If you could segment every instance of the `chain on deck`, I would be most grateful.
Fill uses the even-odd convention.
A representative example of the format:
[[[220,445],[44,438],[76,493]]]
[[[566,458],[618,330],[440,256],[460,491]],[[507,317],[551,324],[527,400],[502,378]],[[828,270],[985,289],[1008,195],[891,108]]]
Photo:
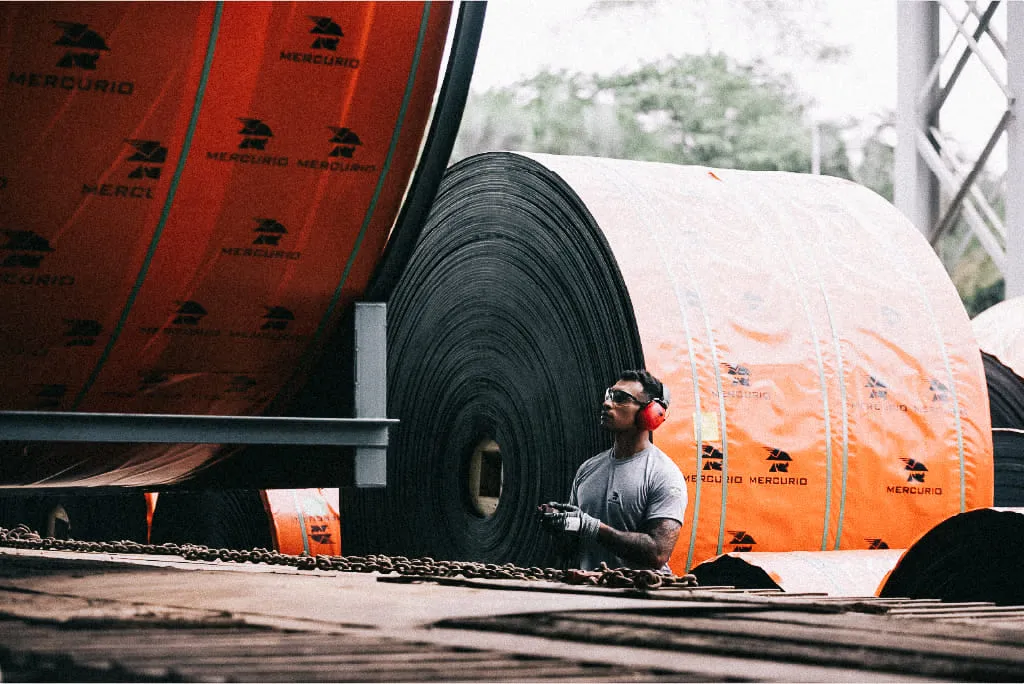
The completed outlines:
[[[629,588],[646,591],[670,587],[697,587],[695,575],[674,576],[655,571],[620,568],[611,569],[603,562],[597,571],[516,566],[511,563],[499,564],[468,561],[438,560],[429,557],[409,558],[404,556],[370,555],[365,556],[291,555],[261,548],[246,550],[208,547],[204,545],[184,543],[144,544],[128,540],[109,542],[80,541],[42,536],[23,523],[11,529],[0,528],[0,547],[84,553],[116,553],[181,557],[193,561],[216,561],[289,566],[302,570],[323,570],[340,572],[394,574],[407,576],[479,579],[500,579],[560,582],[566,584]]]

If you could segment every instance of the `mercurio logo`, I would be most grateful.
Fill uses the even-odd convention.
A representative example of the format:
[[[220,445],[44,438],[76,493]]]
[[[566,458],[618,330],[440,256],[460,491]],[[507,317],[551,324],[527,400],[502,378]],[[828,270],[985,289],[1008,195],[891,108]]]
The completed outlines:
[[[277,156],[270,154],[258,154],[266,150],[268,143],[274,136],[271,126],[260,119],[248,117],[240,117],[236,119],[243,125],[236,133],[242,137],[237,147],[244,153],[235,152],[207,150],[206,155],[207,160],[259,166],[289,167],[290,160],[287,155]]]
[[[71,48],[61,57],[56,66],[60,68],[77,68],[89,70],[95,70],[101,51],[110,51],[102,37],[95,31],[89,28],[87,24],[59,21],[52,22],[59,28],[63,30],[63,34],[53,45]]]
[[[278,305],[264,305],[263,309],[264,313],[260,316],[258,326],[245,330],[231,330],[227,333],[230,338],[241,338],[257,340],[265,340],[273,342],[292,342],[306,339],[308,335],[300,333],[298,334],[287,332],[292,323],[297,319],[292,309]]]
[[[943,492],[943,487],[927,486],[917,486],[926,484],[926,474],[930,471],[922,461],[911,458],[902,457],[898,459],[903,463],[903,470],[907,475],[906,482],[911,484],[902,486],[886,485],[886,493],[897,495],[934,495],[941,496]]]
[[[274,219],[262,218],[256,218],[257,226],[254,230],[258,235],[252,244],[257,245],[274,246],[278,246],[281,237],[287,233],[286,229],[281,223]]]
[[[295,51],[281,50],[279,60],[328,67],[340,67],[354,69],[359,67],[360,62],[358,58],[334,54],[338,51],[340,40],[344,35],[342,28],[333,18],[325,16],[306,16],[312,24],[306,35],[311,34],[315,36],[310,47],[310,51]]]
[[[283,238],[288,232],[285,226],[276,219],[258,217],[253,219],[257,226],[252,230],[256,235],[252,242],[252,246],[242,247],[222,247],[221,255],[231,257],[244,257],[264,259],[274,259],[297,260],[301,258],[301,252],[286,251],[282,249],[276,249]]]
[[[125,142],[134,147],[134,153],[128,158],[128,162],[135,162],[139,164],[127,176],[133,179],[144,179],[157,180],[161,177],[162,166],[166,161],[168,150],[157,141],[147,140],[126,140]]]
[[[97,337],[102,331],[102,326],[98,321],[82,319],[65,319],[65,323],[68,327],[64,334],[66,347],[85,346],[94,346]]]
[[[249,117],[241,117],[237,120],[242,121],[242,127],[237,133],[243,137],[239,144],[239,149],[244,149],[245,153],[207,151],[206,159],[217,162],[228,162],[232,164],[251,164],[255,166],[272,166],[287,167],[290,159],[286,156],[277,157],[270,155],[253,154],[266,151],[266,145],[273,136],[273,131],[267,123],[260,119],[253,119]]]
[[[289,309],[279,306],[273,306],[271,307],[266,307],[267,312],[263,317],[264,323],[259,327],[262,330],[284,331],[290,322],[295,320],[294,314]]]
[[[704,444],[702,447],[702,455],[704,459],[703,470],[721,471],[724,457],[723,453],[712,445]]]
[[[68,274],[39,273],[42,260],[46,255],[55,251],[50,245],[47,239],[29,230],[3,230],[0,240],[0,269],[12,269],[0,271],[0,283],[7,285],[46,286],[71,286],[75,284],[75,276]]]
[[[136,139],[126,139],[125,142],[132,150],[126,160],[132,167],[126,178],[135,181],[151,181],[160,179],[162,172],[162,166],[166,161],[168,150],[159,141]],[[152,200],[156,198],[153,192],[155,186],[148,184],[122,184],[98,182],[94,183],[82,183],[82,194],[101,197],[120,199],[137,199]]]
[[[312,524],[310,526],[310,537],[319,544],[328,544],[332,543],[332,536],[329,530],[329,525],[325,524],[322,525]]]
[[[897,395],[892,392],[889,382],[878,375],[873,373],[868,373],[867,378],[863,386],[864,391],[858,404],[861,410],[868,411],[886,412],[890,411],[909,412],[909,405],[897,400]]]
[[[327,159],[303,159],[297,160],[297,166],[317,171],[372,173],[376,171],[376,164],[363,164],[351,161],[356,153],[357,148],[363,146],[363,142],[357,133],[350,128],[337,126],[327,126],[332,134],[328,141],[330,146],[327,155]]]
[[[928,470],[924,464],[911,458],[902,458],[900,459],[905,465],[905,470],[910,473],[907,479],[907,482],[912,482],[925,483],[925,474]]]
[[[766,447],[769,454],[766,460],[772,463],[769,472],[776,473],[788,473],[789,466],[792,459],[788,453],[779,449],[775,448]]]
[[[315,50],[326,50],[333,51],[337,50],[339,39],[345,35],[340,26],[329,17],[315,16],[308,16],[308,19],[312,21],[314,25],[310,32],[316,36],[311,48]]]
[[[273,135],[271,128],[265,123],[259,119],[247,118],[239,118],[243,125],[239,133],[243,137],[238,148],[245,150],[257,150],[261,151],[265,150],[267,142]]]
[[[753,537],[745,531],[727,531],[733,537],[728,543],[734,547],[733,552],[751,552],[753,547],[757,543]]]
[[[110,51],[105,39],[86,23],[63,21],[52,21],[53,25],[62,32],[53,45],[65,48],[56,66],[60,71],[53,73],[45,73],[22,71],[8,73],[8,85],[25,87],[97,93],[112,95],[131,96],[134,92],[134,82],[95,77],[101,53]]]
[[[220,336],[221,330],[201,325],[208,312],[204,306],[195,300],[187,300],[185,301],[177,301],[170,324],[159,327],[141,327],[141,333],[149,335],[193,336],[214,337]]]
[[[949,388],[942,382],[935,378],[930,378],[929,391],[932,392],[932,402],[946,402],[950,400],[950,395]]]
[[[3,230],[6,240],[0,249],[11,253],[6,255],[0,264],[1,268],[39,268],[44,255],[54,251],[47,239],[31,231],[25,230]]]
[[[879,538],[868,538],[864,540],[868,545],[868,550],[881,550],[890,548],[886,542]]]
[[[865,388],[870,390],[869,398],[883,400],[888,398],[888,386],[885,382],[873,375],[869,375],[868,381],[865,384]]]
[[[737,385],[746,387],[750,387],[750,380],[751,374],[749,369],[743,366],[728,364],[724,364],[726,370],[728,375],[731,379],[733,385]]]
[[[768,475],[748,476],[748,484],[757,485],[808,486],[808,478],[796,475],[790,475],[790,466],[795,462],[789,453],[781,449],[768,446],[763,446],[767,455],[765,459],[770,465]]]
[[[176,316],[172,324],[176,325],[197,326],[208,313],[202,305],[197,302],[189,300],[190,301],[181,302],[176,312]]]
[[[703,444],[701,448],[702,464],[699,478],[701,482],[716,484],[726,483],[739,484],[743,483],[743,475],[734,473],[724,477],[724,465],[725,455],[720,449],[710,444]],[[684,474],[684,479],[688,482],[697,482],[699,476],[695,473]]]
[[[333,127],[328,127],[334,134],[330,140],[332,149],[328,156],[336,158],[339,157],[352,158],[357,146],[361,146],[362,142],[356,133],[349,128]]]
[[[721,396],[736,399],[748,399],[771,400],[770,392],[752,389],[754,374],[748,366],[730,363],[720,363],[721,368],[725,375],[722,379],[724,385],[727,377],[730,383],[721,390]]]

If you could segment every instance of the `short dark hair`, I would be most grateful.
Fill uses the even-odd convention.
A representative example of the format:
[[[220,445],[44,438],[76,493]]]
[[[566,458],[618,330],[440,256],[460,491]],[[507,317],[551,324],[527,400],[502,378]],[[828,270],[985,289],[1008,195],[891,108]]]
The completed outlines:
[[[665,396],[665,390],[662,382],[646,370],[641,369],[637,370],[627,370],[620,373],[619,380],[634,381],[640,382],[648,400],[662,399],[668,404],[668,397]]]

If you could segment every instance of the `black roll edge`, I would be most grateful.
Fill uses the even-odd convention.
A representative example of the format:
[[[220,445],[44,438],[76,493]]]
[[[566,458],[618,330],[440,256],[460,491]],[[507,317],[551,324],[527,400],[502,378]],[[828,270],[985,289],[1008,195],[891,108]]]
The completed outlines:
[[[879,592],[881,598],[937,599],[949,602],[987,601],[1002,605],[1019,605],[1024,603],[1024,584],[1020,580],[1020,572],[1024,564],[1024,551],[1015,540],[1024,536],[1024,515],[1021,510],[998,510],[986,508],[959,514],[944,521],[922,536],[902,557]]]

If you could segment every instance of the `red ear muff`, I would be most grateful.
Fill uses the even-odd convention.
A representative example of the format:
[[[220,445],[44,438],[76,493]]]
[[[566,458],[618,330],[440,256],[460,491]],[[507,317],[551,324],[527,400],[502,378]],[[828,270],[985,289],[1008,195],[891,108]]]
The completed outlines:
[[[667,406],[663,399],[658,398],[650,401],[639,410],[636,415],[636,423],[638,428],[644,431],[653,431],[663,423],[667,416]]]

